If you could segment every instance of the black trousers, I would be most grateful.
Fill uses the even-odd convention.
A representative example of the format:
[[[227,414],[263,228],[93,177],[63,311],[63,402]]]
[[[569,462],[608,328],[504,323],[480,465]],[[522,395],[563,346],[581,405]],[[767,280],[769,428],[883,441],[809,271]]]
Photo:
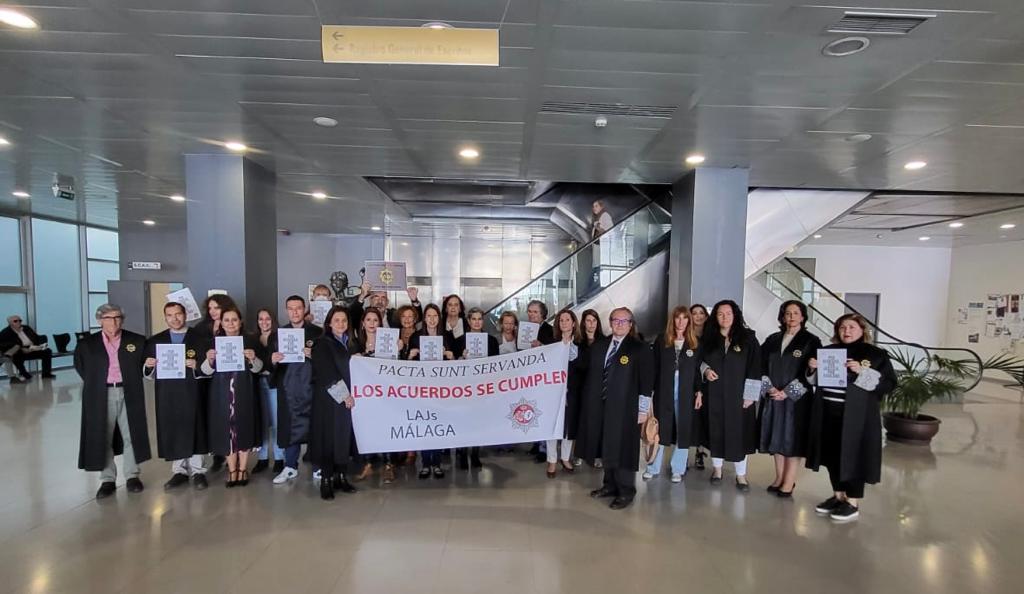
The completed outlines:
[[[603,486],[617,496],[632,500],[636,494],[636,471],[616,468],[604,468]]]
[[[846,493],[849,498],[860,499],[864,496],[865,485],[864,481],[840,481],[840,475],[842,448],[842,438],[843,416],[845,405],[837,402],[825,401],[822,428],[822,462],[829,472],[829,477],[834,491]]]
[[[41,360],[42,374],[47,375],[51,374],[52,366],[52,354],[50,350],[40,350],[42,351],[26,352],[22,351],[14,354],[11,357],[13,363],[22,376],[26,376],[30,375],[23,362],[30,360]]]

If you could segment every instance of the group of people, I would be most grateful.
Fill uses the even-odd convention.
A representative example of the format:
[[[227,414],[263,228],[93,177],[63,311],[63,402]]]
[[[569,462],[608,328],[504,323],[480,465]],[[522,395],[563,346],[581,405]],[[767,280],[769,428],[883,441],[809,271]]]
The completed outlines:
[[[549,324],[546,304],[532,300],[527,307],[527,319],[541,326],[531,347],[563,341],[569,349],[563,438],[534,445],[531,453],[547,464],[546,476],[573,473],[582,460],[604,471],[603,485],[590,494],[595,498],[610,498],[611,509],[624,509],[634,500],[642,455],[644,481],[661,475],[666,448],[673,448],[668,464],[671,483],[684,481],[691,447],[697,448],[697,466],[702,468],[702,449],[711,455],[711,483],[721,485],[725,460],[734,464],[736,488],[748,492],[747,456],[758,451],[774,456],[776,475],[768,491],[780,497],[792,497],[801,467],[828,469],[834,494],[815,508],[840,522],[856,519],[865,484],[879,481],[881,452],[879,401],[896,383],[886,352],[872,344],[867,321],[853,313],[836,320],[833,345],[825,346],[805,328],[808,312],[802,303],[790,300],[779,309],[780,330],[760,344],[736,303],[722,300],[709,312],[701,305],[675,307],[663,332],[651,344],[642,340],[629,308],[617,308],[609,314],[607,335],[597,311],[560,310]],[[101,330],[78,343],[74,363],[83,380],[80,468],[100,472],[99,499],[115,493],[115,454],[122,454],[128,492],[142,491],[138,465],[150,457],[143,382],[155,382],[157,455],[171,462],[172,474],[164,488],[208,488],[206,455],[213,454],[212,470],[227,464],[226,487],[245,487],[253,474],[268,471],[272,454],[275,485],[297,479],[303,443],[323,499],[357,491],[352,482],[368,478],[378,468],[384,485],[394,482],[397,466],[419,464],[419,479],[444,478],[444,451],[377,453],[360,451],[352,427],[349,363],[352,356],[373,356],[380,327],[399,328],[399,358],[419,360],[422,336],[441,336],[444,359],[467,358],[466,333],[484,331],[484,310],[467,309],[458,294],[445,297],[440,305],[419,303],[416,288],[408,289],[409,305],[391,309],[386,293],[372,293],[365,284],[359,297],[349,306],[333,305],[320,325],[313,324],[306,299],[296,294],[285,299],[286,327],[301,329],[305,340],[303,362],[285,362],[278,344],[277,317],[269,308],[257,311],[257,328],[248,333],[237,305],[226,295],[210,295],[202,306],[206,317],[190,328],[182,304],[168,302],[163,309],[168,329],[149,338],[122,329],[124,314],[118,306],[105,304],[96,311]],[[849,381],[845,389],[816,387],[817,352],[828,347],[847,349]],[[155,351],[158,344],[185,344],[187,372],[185,378],[157,379]],[[508,310],[499,316],[498,335],[488,338],[488,357],[517,351],[519,316]],[[216,336],[243,336],[245,370],[217,372]],[[460,469],[481,467],[480,448],[458,448],[454,456]]]

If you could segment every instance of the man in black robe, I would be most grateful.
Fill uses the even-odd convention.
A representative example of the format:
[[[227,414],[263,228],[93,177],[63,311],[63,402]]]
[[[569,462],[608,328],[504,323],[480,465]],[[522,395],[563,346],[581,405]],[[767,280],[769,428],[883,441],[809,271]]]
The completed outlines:
[[[578,446],[583,458],[592,464],[597,457],[603,460],[604,478],[602,487],[591,492],[593,498],[612,497],[611,509],[624,509],[634,500],[636,475],[639,468],[640,444],[640,423],[645,421],[650,407],[654,376],[653,358],[649,347],[635,336],[633,313],[627,308],[617,308],[611,312],[610,319],[612,334],[594,343],[588,352],[589,360],[582,405]]]
[[[362,315],[368,302],[368,306],[376,308],[381,314],[381,327],[392,328],[401,328],[401,322],[398,316],[398,309],[389,307],[389,299],[387,291],[370,291],[370,282],[365,280],[361,286],[360,295],[354,300],[349,309],[352,320],[358,321],[362,319]],[[417,319],[422,320],[423,314],[423,307],[418,298],[418,291],[416,287],[409,286],[406,290],[410,303],[417,310]]]
[[[97,499],[107,498],[115,492],[116,469],[114,456],[123,453],[123,471],[127,478],[126,485],[128,491],[134,493],[142,491],[144,487],[139,477],[139,464],[150,458],[142,369],[145,355],[146,337],[122,329],[124,314],[119,305],[103,304],[97,310],[95,316],[101,327],[100,331],[79,341],[74,354],[75,369],[83,380],[79,467],[85,471],[100,471],[101,485],[96,495]]]
[[[180,303],[172,302],[164,305],[164,314],[168,329],[151,337],[147,343],[144,374],[147,378],[155,380],[157,436],[158,456],[172,462],[172,476],[164,485],[165,491],[186,484],[191,480],[197,490],[207,489],[206,469],[203,463],[203,456],[209,449],[207,443],[206,412],[195,370],[197,356],[204,351],[205,340],[197,331],[186,326],[186,310]],[[157,378],[157,344],[183,344],[185,348],[185,375],[181,378]]]
[[[284,449],[284,460],[275,460],[273,470],[275,474],[274,484],[282,484],[297,477],[301,444],[308,442],[308,438],[313,388],[312,366],[310,360],[312,343],[322,334],[321,328],[305,320],[307,303],[300,295],[293,295],[286,298],[285,307],[290,322],[282,328],[304,329],[304,348],[305,360],[300,363],[283,363],[284,354],[279,351],[279,334],[275,331],[268,339],[267,350],[271,353],[270,360],[271,365],[269,382],[272,390],[276,390],[277,407],[276,434],[277,445]],[[266,462],[261,460],[256,465],[266,467]]]

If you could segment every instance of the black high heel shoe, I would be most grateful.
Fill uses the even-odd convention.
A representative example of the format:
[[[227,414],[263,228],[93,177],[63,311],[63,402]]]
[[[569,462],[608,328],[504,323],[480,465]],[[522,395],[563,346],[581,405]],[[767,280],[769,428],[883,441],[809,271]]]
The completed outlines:
[[[322,500],[334,500],[334,495],[333,480],[328,474],[321,477],[320,486],[320,495]]]
[[[243,487],[248,485],[249,481],[249,472],[246,470],[239,470],[239,479],[236,484],[238,486]]]
[[[791,498],[796,487],[796,483],[795,482],[791,490],[787,492],[787,491],[782,490],[781,486],[777,489],[776,493],[775,493],[777,497],[782,498]]]
[[[228,479],[225,484],[226,488],[234,488],[239,484],[239,480],[235,478],[240,472],[236,470],[234,471],[228,471]]]

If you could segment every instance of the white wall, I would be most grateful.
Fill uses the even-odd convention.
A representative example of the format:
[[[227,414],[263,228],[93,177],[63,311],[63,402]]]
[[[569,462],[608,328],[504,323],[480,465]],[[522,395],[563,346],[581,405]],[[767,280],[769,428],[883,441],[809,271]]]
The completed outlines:
[[[951,271],[948,293],[949,298],[946,322],[946,335],[949,346],[967,347],[975,351],[984,359],[1015,347],[1016,356],[1024,357],[1024,350],[1019,341],[1012,345],[1010,339],[1005,337],[985,337],[983,327],[978,343],[971,344],[967,342],[968,325],[958,324],[956,319],[957,309],[972,301],[984,302],[988,294],[1024,294],[1024,241],[959,247],[952,250]]]
[[[901,340],[920,343],[926,346],[944,345],[947,323],[951,252],[950,248],[924,248],[823,245],[804,245],[790,256],[794,258],[814,258],[816,262],[815,277],[824,285],[840,295],[847,292],[880,294],[879,326]]]

